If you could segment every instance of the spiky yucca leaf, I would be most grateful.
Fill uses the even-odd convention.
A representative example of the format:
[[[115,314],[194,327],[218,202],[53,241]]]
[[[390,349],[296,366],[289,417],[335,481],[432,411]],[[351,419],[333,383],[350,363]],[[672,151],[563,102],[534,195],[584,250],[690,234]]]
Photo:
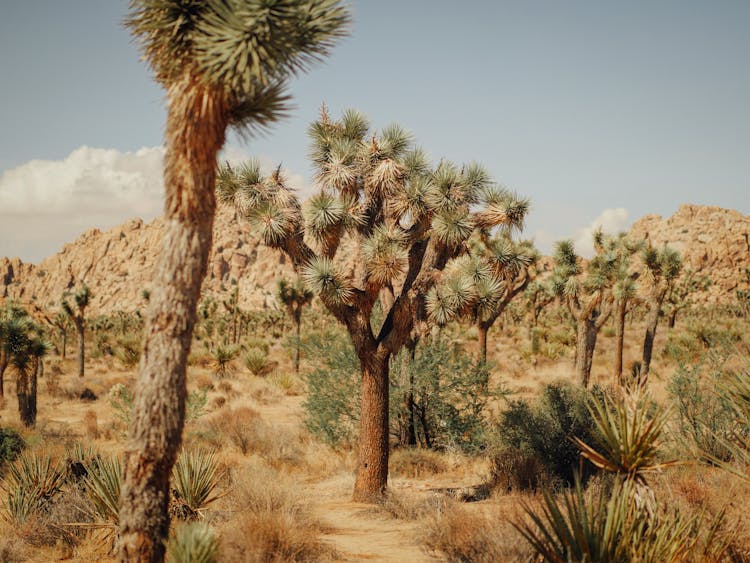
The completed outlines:
[[[669,416],[669,412],[657,406],[654,415],[649,414],[650,399],[639,390],[628,395],[614,399],[607,397],[601,400],[594,399],[589,406],[589,410],[595,422],[600,438],[597,449],[576,438],[574,440],[581,450],[583,456],[602,469],[633,479],[637,483],[646,483],[645,474],[676,464],[676,462],[657,462],[657,456],[660,437]]]
[[[423,177],[428,175],[430,171],[430,164],[429,159],[425,151],[420,147],[415,147],[405,153],[402,162],[405,174],[410,180],[414,180],[419,177]]]
[[[361,148],[359,144],[351,139],[333,138],[327,137],[316,150],[318,164],[318,171],[315,178],[322,186],[332,188],[339,191],[347,191],[355,184],[359,174],[358,163]]]
[[[279,206],[269,201],[262,203],[254,210],[250,216],[251,221],[260,228],[262,238],[265,244],[274,248],[278,248],[283,244],[284,240],[298,229],[298,219],[296,210]]]
[[[368,119],[365,114],[357,110],[349,108],[343,112],[340,122],[342,135],[347,139],[353,141],[362,141],[370,128],[370,124]]]
[[[98,457],[85,464],[87,474],[83,482],[84,489],[94,508],[95,516],[106,523],[114,525],[119,524],[119,504],[123,473],[122,463],[117,456]]]
[[[430,205],[428,201],[430,192],[432,188],[430,179],[428,177],[420,176],[411,180],[405,188],[397,191],[392,197],[387,200],[387,204],[394,215],[400,219],[409,219],[412,224],[420,220],[427,215],[430,209]]]
[[[505,292],[505,284],[494,277],[484,277],[474,282],[475,304],[477,314],[480,319],[485,319],[495,311]]]
[[[175,563],[216,563],[218,555],[218,542],[212,530],[207,524],[200,522],[191,522],[178,527],[175,533],[169,540],[167,544],[167,555],[170,562]]]
[[[401,164],[395,160],[390,158],[378,160],[372,168],[366,178],[366,182],[365,186],[367,191],[378,195],[384,198],[390,197],[402,189],[405,178],[404,170]]]
[[[306,230],[319,242],[325,240],[329,235],[332,230],[340,227],[345,215],[346,211],[344,204],[340,198],[325,192],[322,192],[309,199],[303,209],[303,214]]]
[[[309,289],[324,299],[328,299],[337,304],[349,304],[353,295],[353,290],[350,284],[343,275],[335,266],[331,260],[325,257],[315,257],[303,268],[302,277]]]
[[[378,142],[379,155],[383,158],[391,160],[401,159],[413,140],[413,135],[398,124],[391,124],[383,129],[379,137]]]
[[[401,228],[394,226],[386,227],[381,225],[376,228],[372,235],[365,240],[362,246],[367,276],[371,283],[378,285],[388,284],[406,272],[408,256],[405,246],[406,235]]]
[[[474,226],[471,216],[466,212],[457,210],[453,211],[444,210],[437,213],[433,219],[432,224],[434,233],[442,243],[451,248],[457,247],[467,240],[473,232]]]
[[[184,450],[178,458],[172,471],[172,483],[177,501],[185,505],[191,515],[198,515],[209,504],[220,498],[214,491],[218,485],[220,477],[218,462],[214,453],[199,450],[193,451]]]
[[[442,288],[432,287],[428,292],[425,298],[426,308],[430,319],[436,326],[444,326],[449,322],[456,317],[457,313],[453,301]]]

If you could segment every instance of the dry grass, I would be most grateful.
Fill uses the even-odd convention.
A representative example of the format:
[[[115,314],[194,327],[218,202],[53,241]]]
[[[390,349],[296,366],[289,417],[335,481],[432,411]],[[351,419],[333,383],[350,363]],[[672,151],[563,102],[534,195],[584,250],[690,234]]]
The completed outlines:
[[[298,483],[287,479],[269,467],[257,462],[247,464],[234,473],[234,492],[229,508],[236,516],[219,527],[220,551],[219,560],[243,562],[299,561],[331,560],[336,556],[330,547],[318,538],[323,530],[312,514],[310,507],[299,493]]]
[[[397,477],[422,478],[446,472],[451,466],[445,455],[435,451],[419,448],[400,448],[391,452],[389,459],[389,469],[390,475]]]
[[[98,423],[98,419],[97,415],[95,411],[90,409],[85,412],[83,419],[83,424],[85,435],[88,440],[94,440],[99,438],[100,434]]]

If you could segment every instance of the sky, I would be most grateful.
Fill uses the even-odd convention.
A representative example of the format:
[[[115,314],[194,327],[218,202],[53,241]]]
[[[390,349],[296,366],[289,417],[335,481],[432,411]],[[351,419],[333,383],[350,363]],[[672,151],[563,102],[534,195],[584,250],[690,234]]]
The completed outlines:
[[[626,2],[567,0],[469,0],[462,2],[435,0],[353,0],[351,34],[337,45],[332,56],[289,84],[296,104],[293,114],[262,137],[243,140],[230,133],[223,159],[261,158],[269,167],[281,162],[303,195],[313,193],[306,129],[324,101],[335,116],[350,106],[367,113],[375,129],[396,122],[408,129],[434,160],[481,161],[497,181],[532,200],[524,234],[547,253],[556,239],[573,238],[582,254],[589,252],[588,237],[597,224],[615,233],[647,213],[669,216],[683,203],[710,204],[750,212],[750,2],[743,0],[633,0]],[[126,0],[0,0],[0,255],[35,262],[55,252],[90,227],[109,228],[137,215],[149,220],[161,213],[164,97],[121,23],[129,8]]]

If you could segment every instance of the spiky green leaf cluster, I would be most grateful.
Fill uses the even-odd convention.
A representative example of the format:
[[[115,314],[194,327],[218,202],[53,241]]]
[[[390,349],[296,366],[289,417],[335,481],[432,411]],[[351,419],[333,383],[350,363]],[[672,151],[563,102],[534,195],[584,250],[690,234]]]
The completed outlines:
[[[102,522],[115,526],[119,523],[119,505],[123,474],[123,468],[120,459],[116,456],[105,457],[96,456],[86,463],[86,475],[82,482],[84,490],[94,508],[95,516]]]
[[[323,298],[337,304],[348,304],[351,300],[353,294],[353,290],[349,282],[333,263],[330,259],[323,257],[317,257],[312,259],[308,265],[303,269],[302,277],[308,288]]]
[[[350,19],[348,8],[335,0],[131,0],[131,10],[126,22],[159,82],[168,90],[176,84],[189,85],[194,81],[219,94],[225,101],[236,125],[241,125],[251,119],[254,125],[263,125],[275,120],[285,108],[284,84],[288,78],[326,56],[336,40],[344,35]]]
[[[178,527],[175,533],[169,540],[166,547],[168,561],[176,563],[215,563],[218,559],[218,551],[219,545],[214,533],[208,525],[202,522],[191,522]]]
[[[176,500],[185,506],[191,515],[198,515],[206,506],[220,497],[214,493],[220,478],[219,466],[215,454],[198,450],[192,451],[184,450],[175,463],[172,474],[172,482],[175,493]]]
[[[29,518],[46,510],[50,502],[60,491],[64,483],[65,474],[62,465],[58,462],[54,462],[48,455],[35,452],[23,454],[9,469],[9,473],[3,483],[3,488],[6,495],[4,516],[7,520],[15,525],[24,524]]]

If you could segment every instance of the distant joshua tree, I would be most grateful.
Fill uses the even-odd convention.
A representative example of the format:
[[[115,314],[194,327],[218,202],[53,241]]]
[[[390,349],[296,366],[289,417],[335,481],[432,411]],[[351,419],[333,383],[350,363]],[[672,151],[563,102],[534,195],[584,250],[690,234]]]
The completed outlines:
[[[581,266],[581,258],[576,255],[572,241],[564,240],[557,243],[555,247],[553,275],[551,281],[554,293],[562,299],[576,323],[576,354],[575,371],[581,385],[585,387],[589,385],[593,357],[599,331],[607,321],[612,312],[612,302],[611,289],[615,281],[618,263],[617,254],[605,247],[611,244],[599,230],[594,235],[595,256],[589,261],[585,269]]]
[[[650,287],[647,298],[648,311],[646,318],[646,330],[644,338],[642,360],[640,374],[641,382],[645,384],[649,374],[653,350],[653,345],[660,315],[665,298],[676,282],[681,272],[683,263],[681,255],[675,250],[666,245],[660,250],[648,245],[642,250],[642,258],[647,276],[650,282]]]
[[[75,328],[77,335],[77,342],[78,346],[77,350],[78,372],[79,377],[84,377],[85,363],[85,314],[91,298],[91,293],[87,285],[84,284],[78,291],[72,293],[73,305],[67,299],[68,295],[64,296],[62,303],[63,312],[70,318]]]
[[[409,341],[430,327],[427,296],[450,261],[468,252],[467,243],[475,231],[512,223],[517,214],[518,199],[505,190],[498,189],[481,166],[472,163],[461,167],[444,160],[432,168],[421,150],[412,146],[411,135],[395,124],[375,133],[364,116],[357,111],[347,110],[339,121],[331,119],[324,107],[319,120],[311,124],[312,158],[320,191],[302,206],[278,169],[269,176],[262,175],[256,161],[234,168],[226,165],[219,173],[219,199],[233,205],[259,229],[265,244],[284,251],[299,270],[308,288],[314,292],[334,317],[347,328],[361,365],[361,399],[359,451],[353,499],[370,502],[384,496],[388,472],[389,423],[389,361]],[[336,258],[342,239],[349,238],[346,265]]]
[[[216,157],[225,140],[226,129],[231,125],[247,135],[278,120],[287,110],[286,80],[327,54],[336,39],[344,34],[350,12],[336,0],[286,0],[275,2],[263,0],[131,0],[127,23],[159,82],[167,92],[166,154],[164,159],[165,209],[165,233],[155,270],[129,443],[121,498],[119,560],[160,561],[164,558],[164,542],[169,529],[168,503],[170,474],[180,446],[186,399],[185,372],[202,280],[206,273],[215,209]]]
[[[615,342],[616,340],[614,379],[616,385],[622,385],[623,358],[625,327],[625,321],[628,308],[637,297],[638,287],[636,281],[640,275],[631,268],[632,257],[643,248],[643,241],[631,241],[624,233],[618,236],[610,239],[610,252],[614,252],[617,261],[615,275],[615,279],[612,289],[614,304]]]
[[[305,287],[300,278],[297,278],[294,283],[286,279],[279,279],[277,295],[281,303],[286,307],[287,311],[294,323],[296,336],[294,361],[295,373],[299,376],[300,348],[301,326],[303,307],[311,302],[314,296],[313,292]]]

